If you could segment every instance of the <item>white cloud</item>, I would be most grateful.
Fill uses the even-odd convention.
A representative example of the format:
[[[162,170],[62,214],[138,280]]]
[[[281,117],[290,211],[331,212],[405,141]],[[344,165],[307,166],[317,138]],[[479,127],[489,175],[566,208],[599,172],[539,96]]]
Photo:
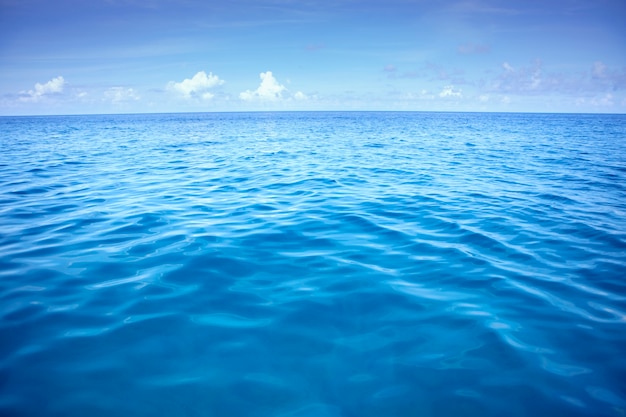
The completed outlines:
[[[60,76],[49,81],[45,84],[38,84],[40,83],[35,84],[35,93],[38,95],[42,95],[46,94],[62,92],[65,82],[64,77]]]
[[[602,62],[598,61],[594,63],[591,74],[591,80],[596,86],[601,87],[605,91],[610,91],[614,92],[626,89],[626,66],[620,68],[618,67],[609,67]]]
[[[606,94],[600,98],[594,98],[591,102],[592,106],[604,107],[608,107],[613,106],[614,102],[613,101],[614,96],[610,93]]]
[[[305,94],[299,91],[294,94],[294,99],[302,101],[303,100],[308,100],[309,97]]]
[[[599,97],[596,96],[589,99],[581,98],[577,98],[575,102],[577,106],[582,106],[587,105],[595,107],[611,107],[615,105],[614,100],[615,97],[611,93],[607,93]],[[626,104],[626,98],[622,100],[621,106],[622,105]]]
[[[283,98],[282,93],[287,90],[285,86],[281,85],[274,77],[271,71],[268,71],[264,73],[260,73],[261,83],[257,89],[253,91],[248,90],[241,92],[239,96],[242,100],[247,101],[261,100],[264,101],[277,101]]]
[[[168,89],[176,92],[188,99],[196,97],[204,99],[210,99],[214,97],[214,94],[209,92],[211,88],[224,84],[225,82],[211,72],[207,75],[203,70],[194,75],[191,79],[185,79],[180,82],[176,82],[172,81],[168,83]]]
[[[45,84],[35,83],[34,90],[22,91],[21,93],[22,95],[21,100],[26,101],[37,101],[41,98],[48,95],[62,92],[66,82],[62,76],[57,77],[52,79]]]
[[[423,89],[419,92],[399,92],[399,100],[415,101],[419,101],[432,100],[436,99],[436,95],[425,89]]]
[[[542,62],[538,60],[531,65],[522,67],[515,69],[506,62],[502,64],[503,70],[496,79],[492,81],[488,89],[493,92],[523,94],[538,94],[553,91],[562,90],[566,88],[565,83],[566,81],[561,74],[550,74],[544,75],[542,68]]]
[[[456,90],[453,85],[448,85],[443,88],[443,90],[439,93],[439,97],[445,98],[448,97],[461,97],[462,95],[461,90]]]
[[[117,87],[113,87],[104,92],[104,96],[113,103],[115,104],[132,101],[136,101],[141,98],[133,88]]]

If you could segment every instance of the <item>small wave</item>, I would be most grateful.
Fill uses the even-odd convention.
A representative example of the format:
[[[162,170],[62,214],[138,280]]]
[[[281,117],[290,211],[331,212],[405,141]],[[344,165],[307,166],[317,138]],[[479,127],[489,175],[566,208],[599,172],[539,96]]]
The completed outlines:
[[[344,416],[375,415],[508,415],[513,407],[518,415],[617,415],[626,409],[620,390],[626,367],[621,359],[626,348],[624,183],[622,128],[611,116],[433,113],[270,113],[234,113],[49,117],[2,120],[6,129],[0,160],[0,368],[3,384],[1,415],[38,415],[43,404],[49,414],[208,415]]]

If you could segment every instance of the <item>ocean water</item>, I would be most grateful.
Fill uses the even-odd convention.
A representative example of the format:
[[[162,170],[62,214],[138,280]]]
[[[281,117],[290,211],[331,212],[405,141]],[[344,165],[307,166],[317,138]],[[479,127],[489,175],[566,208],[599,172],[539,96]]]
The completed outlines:
[[[626,115],[303,112],[14,117],[0,117],[0,416],[239,416],[318,417],[423,416],[626,416]]]

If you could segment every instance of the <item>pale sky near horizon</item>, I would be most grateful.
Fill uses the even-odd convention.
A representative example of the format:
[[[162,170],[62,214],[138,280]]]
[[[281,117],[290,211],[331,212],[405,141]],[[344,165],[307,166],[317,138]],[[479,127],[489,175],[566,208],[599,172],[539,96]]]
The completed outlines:
[[[626,0],[443,0],[343,0],[329,1],[301,0],[0,0],[0,115],[276,110],[373,110],[583,112],[626,113]]]

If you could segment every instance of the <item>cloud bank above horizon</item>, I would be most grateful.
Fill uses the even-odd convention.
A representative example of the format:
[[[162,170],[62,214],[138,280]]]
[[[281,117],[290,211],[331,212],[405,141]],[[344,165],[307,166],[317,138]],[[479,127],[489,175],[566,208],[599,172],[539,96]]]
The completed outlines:
[[[563,0],[557,5],[537,7],[533,2],[485,0],[426,3],[416,0],[392,0],[385,2],[342,0],[326,7],[311,3],[242,0],[209,4],[196,0],[181,4],[168,0],[156,0],[150,3],[95,1],[60,11],[42,0],[19,3],[0,0],[3,27],[0,31],[0,115],[135,112],[281,110],[415,110],[456,111],[626,112],[626,32],[619,18],[626,16],[626,4],[618,0],[590,1]]]

